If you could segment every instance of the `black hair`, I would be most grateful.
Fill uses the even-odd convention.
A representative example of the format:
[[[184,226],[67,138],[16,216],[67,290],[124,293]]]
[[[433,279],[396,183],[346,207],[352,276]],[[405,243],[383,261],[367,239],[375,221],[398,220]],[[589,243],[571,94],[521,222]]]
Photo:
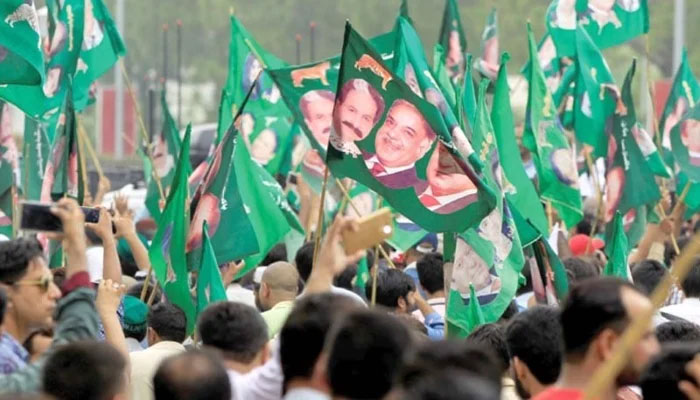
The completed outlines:
[[[468,342],[492,351],[499,361],[499,366],[501,370],[501,374],[505,373],[510,364],[510,357],[505,337],[504,327],[498,324],[492,323],[479,326],[470,333],[466,340],[467,344]]]
[[[46,336],[52,338],[54,333],[52,328],[41,328],[39,329],[33,329],[23,342],[22,345],[25,349],[30,355],[34,355],[35,350],[33,341],[35,337],[40,336]]]
[[[675,250],[675,246],[673,245],[672,241],[669,240],[664,243],[664,264],[669,267],[671,267],[677,255]],[[679,237],[676,241],[678,248],[682,251],[686,245],[690,242],[690,238],[686,237]]]
[[[177,305],[167,302],[162,302],[152,306],[148,313],[147,320],[148,327],[152,328],[162,340],[166,340],[181,343],[186,339],[187,321],[185,313]]]
[[[448,368],[465,371],[479,376],[495,385],[500,385],[503,374],[501,363],[494,354],[494,352],[479,345],[461,340],[443,340],[439,341],[428,341],[421,345],[414,354],[409,357],[401,377],[401,382],[404,387],[411,387],[416,380],[425,375]]]
[[[658,261],[650,259],[645,259],[635,264],[631,270],[633,283],[641,292],[649,296],[664,277],[668,274],[668,270]]]
[[[656,327],[655,332],[657,338],[660,343],[677,342],[691,342],[700,341],[700,326],[697,325],[689,321],[683,320],[674,320],[672,321],[664,322]]]
[[[660,354],[653,358],[640,380],[640,385],[644,399],[686,399],[685,395],[679,391],[678,384],[681,380],[686,380],[692,382],[696,381],[686,373],[686,364],[691,361],[700,350],[700,346],[696,343],[672,343],[664,346]]]
[[[223,353],[224,358],[243,363],[250,363],[260,352],[268,341],[268,330],[265,322],[257,309],[244,304],[232,302],[219,302],[208,306],[200,315],[198,323],[198,330],[203,344],[215,348]]]
[[[419,281],[422,287],[426,290],[429,295],[444,290],[445,285],[444,278],[443,263],[444,265],[443,256],[439,253],[428,253],[417,261],[416,266]]]
[[[191,350],[171,357],[163,361],[153,377],[154,400],[227,400],[231,398],[232,388],[226,370],[218,357],[210,352],[202,350]]]
[[[0,325],[3,323],[4,319],[4,315],[6,310],[7,298],[4,288],[0,287]]]
[[[558,378],[561,368],[563,356],[562,329],[559,320],[559,310],[553,307],[543,306],[536,306],[516,315],[508,324],[505,331],[506,340],[511,358],[516,357],[525,364],[540,383],[546,385],[554,383]]]
[[[288,262],[287,253],[287,249],[285,243],[278,243],[270,249],[263,260],[258,264],[261,266],[267,266],[275,262],[281,261]]]
[[[590,235],[592,228],[592,220],[595,218],[589,214],[584,214],[584,215],[581,221],[576,225],[575,230],[577,234],[579,234]]]
[[[696,258],[692,267],[685,278],[681,283],[681,286],[686,297],[691,298],[695,298],[700,297],[700,258]]]
[[[146,290],[144,301],[150,299],[155,286],[156,291],[152,304],[157,304],[161,302],[162,298],[162,291],[159,285],[155,285],[149,284]],[[144,284],[143,282],[139,282],[128,288],[126,294],[140,299],[141,294]]]
[[[576,257],[572,257],[563,260],[562,262],[566,271],[568,280],[570,284],[593,278],[598,277],[599,273],[596,266],[595,266],[583,258]]]
[[[512,319],[513,317],[517,315],[519,311],[518,308],[517,304],[514,299],[508,305],[501,316],[498,321],[498,323],[506,323]]]
[[[435,371],[418,379],[415,383],[406,389],[405,394],[403,398],[407,400],[457,400],[461,399],[480,400],[499,400],[501,396],[500,384],[494,384],[477,375],[461,370],[449,369],[443,370]]]
[[[295,265],[299,273],[301,279],[305,282],[307,281],[310,275],[313,264],[314,242],[307,242],[302,245],[298,250],[295,256]]]
[[[356,264],[351,264],[346,267],[341,273],[334,278],[333,285],[337,287],[343,288],[352,291],[353,289],[353,280],[357,274],[357,268],[358,268]]]
[[[330,293],[324,293],[305,296],[298,301],[289,315],[279,335],[280,351],[280,358],[285,384],[296,377],[310,378],[318,358],[323,348],[324,342],[332,324],[340,317],[346,313],[359,307],[358,303],[349,297]]]
[[[404,364],[405,352],[412,347],[409,331],[394,317],[388,314],[369,310],[363,310],[348,314],[334,326],[327,340],[325,351],[328,355],[327,370],[328,381],[335,396],[359,399],[381,398],[386,395],[397,381]]]
[[[42,384],[44,392],[59,400],[105,400],[110,399],[116,394],[127,389],[125,375],[126,361],[119,351],[105,342],[78,341],[60,347],[49,356],[43,369]]]
[[[26,273],[28,268],[29,262],[36,258],[43,257],[43,251],[39,242],[36,238],[19,238],[7,241],[0,242],[0,283],[13,284],[22,278]]]
[[[387,269],[386,271],[378,270],[376,296],[376,304],[389,308],[394,309],[398,306],[398,301],[401,297],[405,299],[410,292],[415,291],[415,284],[412,278],[403,272],[397,269]],[[365,288],[365,292],[367,299],[371,299],[372,294],[373,280],[371,278]]]
[[[634,291],[638,290],[628,282],[617,278],[604,277],[584,281],[572,287],[561,309],[560,320],[562,327],[565,356],[580,359],[586,352],[590,344],[600,332],[607,328],[611,328],[620,333],[625,329],[629,322],[628,314],[622,301],[622,291],[624,287]]]

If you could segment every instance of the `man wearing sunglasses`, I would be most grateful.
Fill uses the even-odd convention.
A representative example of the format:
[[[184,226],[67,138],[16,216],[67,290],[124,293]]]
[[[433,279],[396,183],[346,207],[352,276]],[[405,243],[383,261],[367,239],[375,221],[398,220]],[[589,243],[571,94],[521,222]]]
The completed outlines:
[[[86,242],[84,229],[84,216],[75,200],[64,198],[59,201],[51,211],[62,220],[63,230],[61,234],[47,234],[50,238],[61,241],[66,258],[65,281],[60,289],[55,285],[39,242],[35,239],[22,238],[0,243],[0,286],[6,294],[7,300],[6,308],[0,331],[0,392],[23,392],[39,390],[40,371],[45,359],[56,346],[83,339],[95,338],[98,331],[98,318],[95,307],[95,296],[86,267]],[[34,329],[54,325],[53,346],[39,362],[29,364],[28,354],[20,345]]]

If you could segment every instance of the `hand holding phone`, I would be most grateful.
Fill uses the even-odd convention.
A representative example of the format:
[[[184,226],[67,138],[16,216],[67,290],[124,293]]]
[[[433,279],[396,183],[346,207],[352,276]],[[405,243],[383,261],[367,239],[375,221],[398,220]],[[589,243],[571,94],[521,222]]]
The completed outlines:
[[[63,232],[63,225],[59,217],[50,210],[55,205],[29,201],[21,201],[20,206],[21,210],[20,229],[28,231],[43,232]],[[94,223],[98,223],[100,213],[99,208],[84,207],[80,207],[85,217],[85,222]]]
[[[346,254],[353,254],[358,251],[367,249],[377,245],[392,236],[393,232],[393,222],[390,209],[385,207],[358,219],[358,230],[354,232],[350,231],[342,231],[343,244]]]

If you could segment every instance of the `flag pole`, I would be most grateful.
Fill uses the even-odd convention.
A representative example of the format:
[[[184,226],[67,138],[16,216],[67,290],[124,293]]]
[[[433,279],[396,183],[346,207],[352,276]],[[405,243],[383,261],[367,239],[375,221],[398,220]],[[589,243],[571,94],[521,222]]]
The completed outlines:
[[[301,64],[301,43],[302,37],[300,34],[296,34],[295,38],[296,46],[296,64],[299,65]]]
[[[315,33],[316,23],[312,20],[309,25],[310,31],[310,62],[313,62],[315,59]]]
[[[80,132],[80,125],[78,122],[78,133],[77,137],[78,145],[78,152],[82,155],[79,157],[80,163],[81,173],[83,181],[83,193],[84,191],[83,200],[83,204],[85,199],[85,195],[87,195],[94,201],[90,192],[89,187],[87,173],[86,161],[84,155],[85,142]]]
[[[381,248],[381,246],[379,243],[375,248],[374,258],[372,267],[371,267],[373,271],[372,276],[372,283],[371,300],[370,304],[372,308],[376,306],[377,280],[378,272],[378,259],[379,259],[378,255],[377,250]]]
[[[357,215],[360,215],[359,209],[357,207],[354,203],[352,199],[349,195],[349,192],[340,179],[336,178],[336,183],[341,190],[344,196],[347,200],[349,205],[350,205]],[[379,246],[379,253],[384,257],[391,268],[397,268],[393,262],[382,246]]]
[[[619,341],[615,353],[599,368],[595,371],[586,389],[584,400],[596,399],[608,387],[623,368],[631,353],[633,348],[647,331],[653,316],[665,302],[675,281],[682,283],[685,278],[693,267],[696,256],[700,251],[700,233],[694,235],[672,268],[671,273],[665,276],[653,292],[650,298],[652,306],[649,310],[634,317]]]
[[[84,146],[87,150],[98,173],[101,178],[105,176],[101,165],[94,149],[88,138],[83,125],[80,118],[78,116],[78,134]]]
[[[148,299],[147,304],[149,308],[150,308],[153,303],[159,284],[157,279],[155,279],[155,280],[151,294]]]
[[[320,198],[320,203],[317,222],[313,256],[313,265],[315,265],[319,251],[320,243],[323,232],[323,218],[324,214],[325,198],[327,190],[328,176],[329,176],[328,167],[326,166],[324,174],[324,178]]]

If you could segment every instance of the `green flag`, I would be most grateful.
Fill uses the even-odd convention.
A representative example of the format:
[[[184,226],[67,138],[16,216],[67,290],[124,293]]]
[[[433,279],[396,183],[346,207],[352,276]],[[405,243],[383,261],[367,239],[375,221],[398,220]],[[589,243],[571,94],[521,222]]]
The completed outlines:
[[[153,162],[153,171],[160,181],[160,188],[156,179],[151,179],[148,186],[145,204],[152,217],[157,221],[161,213],[159,205],[161,198],[160,190],[162,188],[166,198],[174,178],[176,169],[176,162],[182,164],[186,169],[186,175],[189,175],[190,166],[189,159],[186,160],[176,159],[181,149],[181,141],[179,131],[176,123],[168,108],[164,89],[161,93],[161,111],[163,115],[163,125],[160,132],[155,136],[151,151]]]
[[[629,249],[626,235],[624,231],[623,220],[621,213],[617,210],[613,221],[606,239],[606,244],[605,251],[608,258],[608,261],[603,271],[603,276],[614,276],[629,280],[627,260]]]
[[[564,69],[555,87],[552,92],[553,100],[556,106],[562,126],[566,129],[571,130],[575,130],[574,114],[574,110],[577,88],[578,70],[576,64],[571,64]],[[547,77],[550,90],[552,90],[552,86]],[[580,117],[584,118],[585,116]]]
[[[117,62],[119,57],[125,55],[126,48],[107,7],[102,0],[85,0],[84,32],[82,45],[73,82],[74,100],[76,109],[80,111],[95,100],[95,90],[96,80],[112,68]]]
[[[466,119],[470,128],[473,129],[475,122],[477,105],[473,79],[471,61],[472,57],[469,53],[466,55],[467,59],[467,65],[463,85],[461,99],[461,107],[463,116],[462,120]],[[463,122],[462,126],[466,126]]]
[[[12,222],[14,211],[14,202],[13,187],[17,187],[19,172],[19,159],[11,127],[10,106],[0,101],[0,234],[8,238],[13,237],[13,226]]]
[[[551,247],[546,239],[543,238],[536,242],[532,247],[534,251],[537,263],[546,273],[547,278],[551,280],[552,285],[558,301],[563,301],[568,293],[569,288],[569,284],[566,270],[558,256]]]
[[[14,237],[13,226],[14,203],[13,192],[11,187],[0,194],[0,238],[7,240]],[[0,179],[6,179],[5,177]]]
[[[471,166],[460,157],[440,111],[434,106],[414,93],[410,86],[393,74],[367,42],[347,23],[338,86],[339,96],[334,109],[333,122],[326,162],[338,178],[350,177],[378,193],[395,209],[429,231],[463,231],[488,214],[495,204],[494,194],[483,183]],[[361,115],[356,112],[355,101],[365,105]],[[473,153],[470,144],[466,141],[463,148]]]
[[[494,130],[494,134],[504,174],[505,183],[505,195],[513,207],[541,233],[548,234],[548,221],[536,190],[532,182],[527,175],[524,168],[515,134],[514,120],[511,108],[506,64],[510,58],[507,52],[503,54],[494,93],[491,117]],[[518,229],[522,243],[529,244],[537,238],[524,236],[525,230]]]
[[[487,18],[485,27],[481,39],[481,48],[480,57],[476,60],[474,65],[475,69],[479,71],[481,75],[491,80],[495,80],[499,69],[499,50],[497,10],[493,7]]]
[[[412,22],[410,17],[409,14],[408,0],[401,0],[401,2],[399,12],[399,16],[405,18],[410,22]]]
[[[700,85],[694,75],[687,58],[687,49],[683,50],[681,63],[677,72],[670,90],[668,98],[659,122],[659,131],[662,136],[661,140],[664,148],[671,148],[670,134],[672,130],[690,108],[694,107],[700,97]]]
[[[25,124],[23,146],[23,164],[21,185],[25,199],[38,201],[41,197],[42,184],[44,177],[44,173],[49,156],[51,147],[45,130],[42,123],[33,119],[25,115]]]
[[[465,54],[467,50],[467,40],[461,22],[458,4],[457,0],[446,0],[440,32],[438,41],[445,50],[445,65],[452,83],[458,86],[461,85],[465,70]]]
[[[558,79],[552,81],[551,78],[560,78],[562,65],[562,61],[557,55],[555,46],[551,36],[547,31],[538,44],[537,49],[537,58],[544,74],[547,79],[550,91],[554,92],[559,83]],[[528,60],[521,69],[521,74],[527,79],[529,79],[531,75],[531,60]]]
[[[171,186],[163,212],[158,219],[158,229],[151,243],[149,251],[149,257],[155,274],[169,301],[181,308],[187,317],[188,327],[188,333],[192,332],[195,324],[196,310],[190,294],[188,282],[188,270],[185,251],[186,235],[190,219],[186,203],[188,194],[187,173],[189,161],[177,162]],[[191,126],[188,125],[179,154],[178,160],[189,160],[190,138]]]
[[[204,221],[201,228],[203,235],[200,262],[198,269],[197,286],[197,316],[210,304],[215,302],[227,300],[226,292],[222,280],[215,253],[207,233],[207,222]]]
[[[551,95],[547,88],[539,62],[535,62],[537,53],[534,37],[528,23],[528,33],[531,63],[531,72],[525,130],[523,134],[523,144],[532,152],[538,176],[540,194],[542,199],[551,203],[568,228],[573,227],[583,216],[580,194],[578,187],[578,173],[573,152],[566,137],[559,124]]]
[[[479,326],[485,324],[486,320],[473,285],[469,284],[469,301],[466,306],[460,294],[452,291],[448,296],[447,313],[453,312],[456,316],[454,317],[447,317],[446,321],[447,325],[447,336],[454,338],[465,338],[475,329]]]
[[[458,98],[456,94],[455,86],[452,81],[445,63],[444,49],[439,43],[435,43],[433,51],[433,75],[437,81],[438,86],[441,88],[449,104],[457,104]],[[468,53],[466,56],[465,68],[471,73],[471,57]]]
[[[85,0],[50,0],[46,2],[49,15],[49,33],[50,41],[46,63],[46,77],[42,85],[27,86],[17,85],[0,86],[0,97],[15,105],[31,117],[52,122],[49,126],[49,139],[53,139],[52,130],[65,97],[68,84],[75,72],[83,41],[84,23],[84,8]],[[29,11],[27,7],[18,10],[17,18],[21,18],[24,14],[22,10]],[[35,47],[37,43],[32,43],[27,49]],[[13,0],[9,3],[21,3]],[[30,19],[32,14],[26,14]],[[13,17],[9,14],[6,18]]]
[[[626,76],[622,91],[622,102],[624,107],[614,114],[613,125],[613,133],[608,148],[604,220],[607,224],[612,221],[616,211],[627,217],[627,213],[636,208],[647,204],[656,203],[661,197],[658,186],[650,169],[632,133],[636,120],[631,87],[636,65],[634,61]]]
[[[553,39],[559,56],[572,56],[576,54],[576,49],[574,45],[574,38],[576,27],[583,27],[596,45],[602,49],[618,45],[630,40],[649,31],[649,15],[647,0],[609,1],[602,2],[593,0],[553,0],[547,11],[546,18],[547,28]]]
[[[636,143],[640,150],[647,164],[654,175],[666,178],[671,178],[671,172],[665,163],[652,137],[646,130],[641,123],[637,121],[632,128],[632,133]]]
[[[428,232],[401,214],[395,213],[394,216],[394,228],[392,232],[392,236],[385,241],[398,251],[405,252],[410,248],[417,244],[420,240],[426,236]]]
[[[607,148],[607,140],[609,131],[605,129],[611,122],[616,104],[615,100],[619,93],[609,68],[603,56],[590,38],[585,29],[579,27],[576,32],[575,42],[577,48],[576,69],[578,73],[574,105],[574,124],[576,136],[579,141],[592,146],[596,157],[601,157],[605,155]]]
[[[694,183],[700,182],[700,103],[696,103],[694,107],[690,108],[676,125],[672,129],[670,135],[671,147],[674,158],[682,173],[687,176],[690,181]]]
[[[39,85],[43,82],[45,77],[39,20],[33,1],[19,0],[7,0],[0,3],[0,84]]]
[[[365,293],[366,286],[370,279],[369,267],[367,258],[366,256],[361,258],[357,265],[357,269],[355,281],[355,285],[354,286],[361,290],[361,293]]]

